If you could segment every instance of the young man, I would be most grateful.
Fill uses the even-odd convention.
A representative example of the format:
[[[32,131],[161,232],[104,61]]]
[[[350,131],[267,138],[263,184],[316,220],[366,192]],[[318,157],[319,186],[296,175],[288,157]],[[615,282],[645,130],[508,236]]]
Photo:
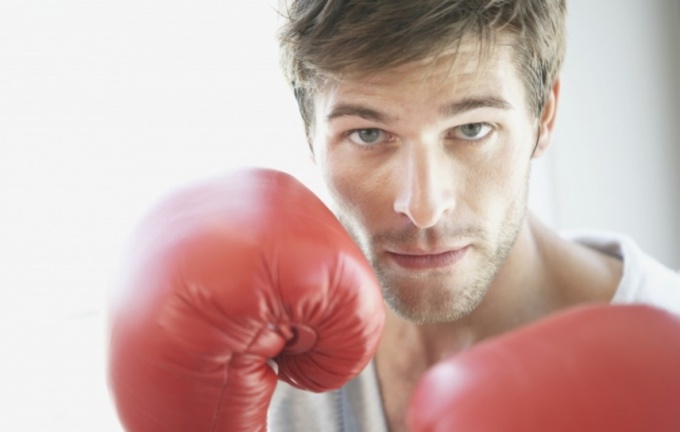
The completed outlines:
[[[529,176],[532,160],[541,156],[551,144],[560,93],[559,73],[564,53],[566,0],[422,0],[379,0],[373,1],[293,0],[286,10],[289,21],[280,32],[284,70],[296,93],[309,144],[336,206],[335,212],[367,256],[379,278],[389,309],[382,340],[372,364],[356,379],[338,391],[324,394],[305,393],[280,384],[270,409],[269,422],[272,431],[287,430],[404,430],[407,401],[418,379],[433,364],[476,343],[571,306],[592,302],[644,302],[680,313],[680,281],[675,274],[648,258],[627,238],[561,236],[526,212]]]

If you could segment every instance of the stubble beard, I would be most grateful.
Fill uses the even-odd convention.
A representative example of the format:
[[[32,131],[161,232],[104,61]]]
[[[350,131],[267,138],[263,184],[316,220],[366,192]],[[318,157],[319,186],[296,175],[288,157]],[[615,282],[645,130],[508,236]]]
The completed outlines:
[[[392,310],[403,319],[419,324],[439,323],[457,321],[471,314],[481,303],[486,296],[496,276],[504,265],[518,237],[526,215],[526,206],[528,199],[528,174],[523,193],[509,207],[503,219],[495,242],[490,242],[486,231],[479,228],[466,230],[457,234],[474,235],[477,241],[467,253],[474,253],[477,257],[477,263],[469,275],[463,280],[456,281],[456,286],[448,286],[438,289],[428,289],[427,285],[436,282],[427,277],[414,277],[407,281],[398,281],[392,277],[386,267],[371,250],[370,244],[381,244],[382,239],[390,238],[399,243],[408,244],[414,238],[410,231],[395,236],[383,235],[380,240],[359,235],[359,226],[342,213],[338,213],[339,219],[348,232],[359,246],[371,264],[382,289],[385,301]]]
[[[455,281],[450,282],[445,286],[437,286],[437,281],[430,280],[426,277],[413,279],[408,281],[395,281],[377,259],[370,260],[382,288],[385,301],[393,311],[402,318],[417,324],[427,324],[457,321],[469,315],[479,306],[486,296],[496,276],[504,264],[518,236],[522,218],[518,218],[512,225],[505,225],[495,246],[484,246],[478,245],[473,247],[467,253],[476,255],[477,260],[469,273]]]

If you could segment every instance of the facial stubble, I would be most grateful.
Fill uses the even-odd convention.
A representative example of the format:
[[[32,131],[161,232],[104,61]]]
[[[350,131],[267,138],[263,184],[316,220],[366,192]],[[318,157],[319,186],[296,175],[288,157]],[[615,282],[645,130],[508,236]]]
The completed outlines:
[[[455,286],[450,285],[442,289],[432,289],[432,276],[415,276],[406,281],[394,280],[387,268],[371,249],[371,244],[383,244],[386,240],[394,244],[408,244],[414,240],[413,229],[394,235],[379,235],[368,238],[359,234],[361,228],[356,220],[349,219],[346,212],[338,212],[338,217],[370,262],[381,285],[385,301],[396,314],[405,319],[418,324],[449,322],[459,320],[470,314],[482,303],[499,272],[505,264],[511,251],[517,240],[526,216],[530,171],[528,169],[526,177],[522,183],[523,188],[505,212],[495,242],[491,242],[487,231],[481,228],[472,228],[457,232],[455,235],[473,236],[475,240],[472,249],[466,252],[477,256],[476,267],[467,274],[467,279],[457,281]],[[443,232],[435,235],[447,236]]]

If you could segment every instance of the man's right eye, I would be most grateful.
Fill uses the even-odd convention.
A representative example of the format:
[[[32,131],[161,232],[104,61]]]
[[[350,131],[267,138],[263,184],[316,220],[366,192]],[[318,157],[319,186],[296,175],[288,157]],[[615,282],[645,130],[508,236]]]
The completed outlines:
[[[385,141],[386,137],[386,133],[380,129],[372,128],[367,129],[359,129],[352,131],[348,134],[349,140],[358,145],[365,146],[374,145]]]

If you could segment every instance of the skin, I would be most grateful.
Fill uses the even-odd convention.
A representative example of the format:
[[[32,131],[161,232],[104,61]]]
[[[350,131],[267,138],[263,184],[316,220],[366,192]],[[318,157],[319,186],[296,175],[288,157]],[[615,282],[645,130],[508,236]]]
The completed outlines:
[[[548,150],[554,129],[560,82],[554,84],[540,118],[530,111],[524,86],[513,65],[513,53],[508,44],[499,44],[488,57],[480,59],[475,43],[462,45],[455,60],[449,56],[408,64],[355,79],[329,83],[315,98],[315,119],[311,129],[313,155],[336,205],[337,215],[370,260],[380,280],[389,309],[383,337],[375,361],[388,427],[393,431],[405,430],[404,417],[409,395],[420,376],[430,365],[483,339],[525,324],[569,305],[592,301],[609,301],[621,277],[621,262],[561,238],[525,211],[531,162]]]

